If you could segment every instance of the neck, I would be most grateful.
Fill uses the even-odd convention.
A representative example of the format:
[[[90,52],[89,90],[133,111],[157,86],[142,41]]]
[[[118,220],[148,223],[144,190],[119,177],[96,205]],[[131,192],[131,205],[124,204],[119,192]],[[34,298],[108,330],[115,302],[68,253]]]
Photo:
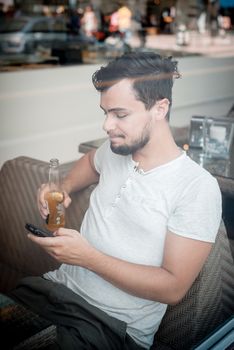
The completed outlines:
[[[144,171],[148,171],[156,167],[160,166],[169,162],[175,159],[181,155],[181,151],[176,144],[173,137],[168,123],[164,120],[157,123],[156,127],[154,129],[151,134],[149,142],[141,149],[135,152],[132,157],[134,161],[139,162],[139,167],[143,169]]]

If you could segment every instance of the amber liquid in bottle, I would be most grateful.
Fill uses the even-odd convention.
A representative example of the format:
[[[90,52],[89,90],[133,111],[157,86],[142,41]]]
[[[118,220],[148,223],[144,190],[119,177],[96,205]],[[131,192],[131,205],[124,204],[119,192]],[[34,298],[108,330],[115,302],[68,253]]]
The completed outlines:
[[[46,220],[47,229],[51,231],[55,231],[59,228],[65,226],[65,211],[63,203],[64,196],[62,191],[60,187],[59,166],[59,163],[57,159],[53,159],[50,161],[49,180],[50,191],[47,193],[45,198],[48,204],[49,214]]]
[[[54,191],[47,193],[46,197],[47,203],[48,201],[49,214],[46,222],[48,230],[52,231],[56,231],[59,227],[64,227],[65,225],[65,219],[63,201],[63,193]]]

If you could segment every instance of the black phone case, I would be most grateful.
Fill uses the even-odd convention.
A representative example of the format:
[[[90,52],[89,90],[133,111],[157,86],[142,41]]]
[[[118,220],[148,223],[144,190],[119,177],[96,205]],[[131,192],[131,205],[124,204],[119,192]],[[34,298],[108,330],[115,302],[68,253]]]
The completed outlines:
[[[26,222],[25,228],[33,234],[39,237],[53,237],[52,233],[48,231],[44,230],[41,229],[31,224],[27,223]]]

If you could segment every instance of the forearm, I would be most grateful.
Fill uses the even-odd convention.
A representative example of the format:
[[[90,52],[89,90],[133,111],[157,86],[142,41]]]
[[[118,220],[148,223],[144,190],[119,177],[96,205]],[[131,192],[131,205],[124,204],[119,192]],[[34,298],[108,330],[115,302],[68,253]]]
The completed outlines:
[[[212,247],[212,243],[186,238],[172,233],[168,231],[165,243],[163,260],[161,267],[150,266],[131,263],[106,255],[93,248],[92,254],[89,254],[89,259],[85,259],[85,267],[91,270],[99,275],[103,278],[119,288],[124,290],[129,293],[139,297],[157,301],[169,304],[174,304],[180,301],[189,289],[201,270]]]
[[[131,263],[109,256],[95,250],[90,258],[86,267],[117,287],[131,294],[141,298],[157,301],[168,304],[173,304],[182,298],[181,292],[177,287],[177,282],[172,273],[160,267],[149,266]]]
[[[141,298],[157,301],[168,304],[174,304],[181,300],[199,273],[212,247],[212,243],[187,238],[168,232],[165,243],[163,261],[160,267],[132,263],[105,254],[94,247],[81,235],[76,230],[61,228],[55,232],[57,237],[42,238],[33,236],[31,239],[42,246],[47,252],[60,262],[71,265],[76,265],[88,269],[115,286],[131,294]]]
[[[74,166],[68,174],[63,180],[62,185],[63,189],[69,194],[76,191],[80,190],[90,185],[98,182],[99,176],[94,167],[93,163],[93,159],[95,151],[92,151],[86,154],[77,161]]]

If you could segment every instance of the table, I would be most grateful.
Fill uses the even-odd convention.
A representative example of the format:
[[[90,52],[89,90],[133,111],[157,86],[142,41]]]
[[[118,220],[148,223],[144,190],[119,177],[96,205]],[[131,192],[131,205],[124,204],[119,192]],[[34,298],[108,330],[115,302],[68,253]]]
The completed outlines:
[[[99,138],[101,139],[97,139],[89,141],[88,141],[81,143],[78,147],[78,152],[80,153],[84,153],[84,154],[92,150],[92,149],[96,149],[102,145],[107,139],[108,138]]]

